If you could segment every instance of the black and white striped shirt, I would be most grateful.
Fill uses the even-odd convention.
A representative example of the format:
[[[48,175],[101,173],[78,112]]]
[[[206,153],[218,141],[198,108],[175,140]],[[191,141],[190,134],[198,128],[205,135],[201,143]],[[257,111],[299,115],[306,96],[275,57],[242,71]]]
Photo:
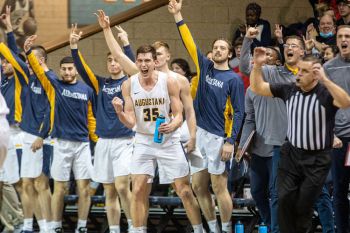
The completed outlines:
[[[331,148],[333,143],[335,113],[339,109],[333,105],[333,98],[327,89],[321,84],[317,84],[310,92],[304,92],[294,84],[270,84],[270,88],[273,96],[283,99],[286,103],[287,110],[288,128],[287,137],[291,144],[296,147],[307,150],[319,150]]]

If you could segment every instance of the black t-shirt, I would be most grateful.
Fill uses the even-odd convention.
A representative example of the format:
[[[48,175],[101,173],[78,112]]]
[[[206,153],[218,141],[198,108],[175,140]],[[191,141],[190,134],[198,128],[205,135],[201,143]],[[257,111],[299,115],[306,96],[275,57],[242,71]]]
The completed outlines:
[[[350,25],[350,21],[348,24],[346,24],[343,18],[340,18],[340,19],[336,21],[336,25],[338,26],[342,25]]]
[[[288,126],[287,138],[291,143],[295,147],[307,150],[316,150],[327,149],[332,148],[334,132],[333,134],[335,115],[338,108],[333,103],[333,98],[325,86],[319,83],[310,92],[304,92],[294,84],[270,84],[270,88],[273,96],[284,100],[287,108]]]

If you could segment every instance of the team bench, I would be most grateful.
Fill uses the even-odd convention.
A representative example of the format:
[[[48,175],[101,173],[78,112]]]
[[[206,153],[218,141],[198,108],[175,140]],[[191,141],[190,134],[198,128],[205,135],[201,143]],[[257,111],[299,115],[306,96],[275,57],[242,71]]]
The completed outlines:
[[[191,232],[192,228],[187,219],[186,214],[181,201],[180,197],[151,196],[149,197],[150,207],[148,228],[149,226],[149,232],[155,232],[159,233],[166,229],[170,232],[173,228],[173,232]],[[233,215],[234,221],[241,220],[245,225],[246,232],[252,232],[259,219],[254,200],[241,198],[234,198],[233,201],[235,208]],[[89,217],[91,227],[96,228],[91,231],[89,226],[89,232],[108,232],[108,225],[105,211],[103,207],[105,200],[105,196],[100,195],[91,197],[91,207]],[[67,227],[75,226],[77,210],[75,205],[78,200],[78,195],[66,195],[64,200],[66,205],[65,210],[64,219]],[[208,227],[203,218],[204,227],[208,229]],[[240,209],[240,212],[235,210]],[[127,226],[125,224],[120,224]]]

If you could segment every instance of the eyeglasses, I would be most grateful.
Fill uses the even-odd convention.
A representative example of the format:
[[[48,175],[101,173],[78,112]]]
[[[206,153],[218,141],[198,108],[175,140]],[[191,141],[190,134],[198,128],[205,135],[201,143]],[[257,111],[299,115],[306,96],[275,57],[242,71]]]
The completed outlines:
[[[301,47],[295,44],[283,44],[283,47],[286,49],[291,47],[293,49]]]

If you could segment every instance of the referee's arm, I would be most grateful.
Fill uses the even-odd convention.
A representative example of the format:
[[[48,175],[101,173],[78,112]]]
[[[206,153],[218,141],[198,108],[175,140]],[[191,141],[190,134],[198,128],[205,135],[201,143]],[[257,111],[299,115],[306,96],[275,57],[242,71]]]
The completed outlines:
[[[264,63],[266,63],[267,56],[266,55],[266,49],[261,47],[258,47],[254,49],[254,55],[253,59],[254,63],[253,68],[250,75],[250,86],[252,91],[259,95],[264,96],[273,97],[273,95],[270,88],[270,84],[269,83],[264,81],[263,78],[262,67]]]
[[[319,81],[323,83],[323,84],[328,90],[333,98],[333,103],[336,107],[341,108],[346,108],[350,107],[350,97],[347,92],[329,79],[328,78],[321,64],[314,64],[313,67],[313,71]]]

